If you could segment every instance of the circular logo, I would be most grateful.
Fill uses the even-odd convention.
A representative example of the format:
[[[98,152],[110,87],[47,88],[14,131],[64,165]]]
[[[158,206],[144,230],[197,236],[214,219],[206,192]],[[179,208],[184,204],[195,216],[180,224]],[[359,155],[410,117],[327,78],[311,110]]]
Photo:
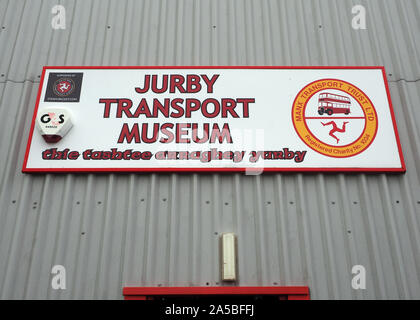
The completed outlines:
[[[55,94],[61,96],[66,96],[70,95],[73,91],[75,87],[74,81],[72,79],[68,78],[62,78],[55,81],[53,88]]]
[[[378,127],[377,113],[368,96],[359,88],[348,82],[336,79],[320,79],[305,86],[297,95],[293,103],[292,112],[293,124],[298,135],[307,146],[321,154],[331,157],[342,158],[354,156],[362,152],[368,148],[375,138]]]

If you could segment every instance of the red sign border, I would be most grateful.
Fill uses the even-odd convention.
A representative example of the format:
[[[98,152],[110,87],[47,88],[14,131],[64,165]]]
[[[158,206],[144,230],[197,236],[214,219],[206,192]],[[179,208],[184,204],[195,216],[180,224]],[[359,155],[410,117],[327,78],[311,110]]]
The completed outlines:
[[[395,173],[406,173],[406,168],[397,127],[384,66],[43,66],[38,93],[27,144],[22,170],[23,173],[74,173],[81,172],[98,173],[121,172],[218,172],[321,172],[332,172],[339,173],[344,172]],[[307,168],[224,168],[173,168],[169,167],[145,168],[28,168],[27,163],[35,125],[36,117],[40,101],[45,74],[47,69],[378,69],[382,70],[383,77],[392,119],[395,137],[397,142],[401,166],[400,168],[360,168],[356,167],[348,168],[319,167]]]

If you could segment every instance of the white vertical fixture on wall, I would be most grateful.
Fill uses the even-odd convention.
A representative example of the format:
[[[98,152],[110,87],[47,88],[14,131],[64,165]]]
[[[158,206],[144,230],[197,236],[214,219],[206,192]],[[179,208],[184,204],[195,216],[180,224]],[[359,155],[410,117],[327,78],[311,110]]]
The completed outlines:
[[[221,236],[221,273],[222,281],[236,281],[237,279],[236,265],[237,259],[236,241],[236,237],[234,233],[223,233]]]

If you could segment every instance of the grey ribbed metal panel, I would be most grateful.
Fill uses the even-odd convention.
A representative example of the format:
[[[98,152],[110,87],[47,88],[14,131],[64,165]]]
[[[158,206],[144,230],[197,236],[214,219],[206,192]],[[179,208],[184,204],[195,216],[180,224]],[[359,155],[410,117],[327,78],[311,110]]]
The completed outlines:
[[[57,1],[0,0],[0,98],[0,169],[0,298],[122,298],[122,286],[219,286],[218,237],[222,231],[233,231],[238,235],[239,257],[239,285],[309,285],[312,298],[358,299],[369,298],[420,298],[420,132],[418,106],[420,99],[420,1],[302,1],[192,1],[58,1],[66,7],[66,30],[52,30],[51,25],[51,8]],[[83,174],[25,175],[20,173],[42,65],[385,65],[407,168],[406,175],[368,174],[266,174],[257,177],[238,174]],[[351,6],[361,3],[367,8],[367,31],[351,29]],[[51,289],[51,266],[63,264],[67,271],[67,289],[59,292]],[[361,264],[367,268],[367,289],[356,291],[351,288],[351,266]]]

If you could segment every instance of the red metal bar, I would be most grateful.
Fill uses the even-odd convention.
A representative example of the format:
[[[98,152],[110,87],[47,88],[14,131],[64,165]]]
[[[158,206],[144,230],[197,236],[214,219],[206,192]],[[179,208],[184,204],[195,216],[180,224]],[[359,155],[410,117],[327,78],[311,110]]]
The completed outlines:
[[[148,300],[147,297],[148,296],[134,295],[132,296],[125,296],[124,299],[127,300]]]
[[[309,294],[307,295],[288,295],[288,300],[310,300],[310,298]]]
[[[272,287],[232,287],[227,286],[223,287],[123,287],[123,294],[127,300],[133,298],[133,296],[139,297],[180,295],[280,295],[286,295],[294,299],[309,299],[309,287],[305,286],[294,286]]]

